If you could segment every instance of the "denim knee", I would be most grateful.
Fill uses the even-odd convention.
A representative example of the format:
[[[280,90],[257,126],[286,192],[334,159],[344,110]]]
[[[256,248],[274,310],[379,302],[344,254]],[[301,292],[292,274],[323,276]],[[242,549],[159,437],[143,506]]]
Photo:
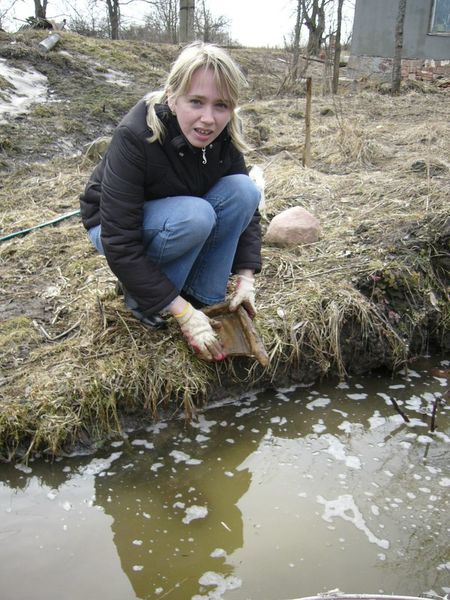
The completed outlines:
[[[194,246],[199,243],[204,243],[209,236],[216,224],[217,218],[216,214],[212,206],[207,202],[201,198],[183,199],[184,207],[180,212],[175,211],[173,217],[173,221],[167,223],[169,229],[177,230],[179,235],[188,236],[190,245]]]
[[[222,198],[226,198],[233,204],[238,200],[239,211],[251,217],[258,207],[261,196],[259,189],[248,175],[240,174],[234,174],[222,178],[211,190],[211,195],[219,194]]]
[[[258,207],[260,201],[261,195],[260,191],[250,177],[246,175],[238,174],[231,177],[236,178],[236,183],[239,188],[239,195],[242,202],[247,208],[249,214],[253,214]]]

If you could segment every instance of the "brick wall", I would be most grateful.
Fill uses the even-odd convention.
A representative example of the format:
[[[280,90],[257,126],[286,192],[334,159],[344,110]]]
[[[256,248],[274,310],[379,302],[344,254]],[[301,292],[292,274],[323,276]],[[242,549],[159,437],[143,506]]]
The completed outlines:
[[[450,60],[414,59],[403,59],[401,72],[402,74],[402,79],[429,81],[433,81],[441,77],[450,78]],[[393,59],[382,57],[356,56],[350,55],[348,62],[347,69],[348,76],[352,77],[356,77],[364,75],[372,75],[387,79],[391,77]]]

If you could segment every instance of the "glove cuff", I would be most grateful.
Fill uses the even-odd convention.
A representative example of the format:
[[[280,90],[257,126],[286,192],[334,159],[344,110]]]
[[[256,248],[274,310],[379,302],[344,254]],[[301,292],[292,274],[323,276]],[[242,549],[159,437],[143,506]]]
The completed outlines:
[[[240,275],[240,273],[237,277],[239,278],[237,279],[241,279],[249,283],[251,283],[253,284],[255,280],[254,277],[250,277],[245,275]]]
[[[194,309],[192,305],[188,302],[187,302],[185,307],[180,313],[173,315],[179,324],[179,325],[183,325],[187,323],[190,319],[194,313]]]

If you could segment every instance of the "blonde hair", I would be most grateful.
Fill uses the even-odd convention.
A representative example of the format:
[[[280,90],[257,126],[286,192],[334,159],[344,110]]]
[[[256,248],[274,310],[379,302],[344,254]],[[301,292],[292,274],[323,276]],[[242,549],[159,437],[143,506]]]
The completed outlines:
[[[241,89],[248,85],[246,79],[238,66],[230,56],[222,49],[214,45],[200,42],[195,42],[185,47],[173,64],[162,90],[150,93],[146,96],[147,112],[147,123],[153,134],[149,139],[150,142],[161,141],[165,134],[165,126],[157,116],[155,110],[155,105],[159,103],[166,103],[169,95],[175,100],[180,96],[188,93],[194,73],[199,69],[212,68],[216,85],[225,100],[229,101],[231,108],[231,117],[228,126],[228,132],[235,147],[243,153],[250,149],[243,137],[241,119],[238,113],[237,105]]]

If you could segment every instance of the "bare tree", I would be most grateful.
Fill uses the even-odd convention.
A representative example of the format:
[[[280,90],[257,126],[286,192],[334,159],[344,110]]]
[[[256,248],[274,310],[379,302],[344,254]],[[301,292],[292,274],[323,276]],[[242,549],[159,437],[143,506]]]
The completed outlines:
[[[341,47],[341,38],[342,16],[342,12],[344,0],[338,0],[337,13],[337,21],[335,37],[334,59],[333,70],[332,93],[337,95],[339,83],[339,71],[340,67]]]
[[[293,35],[292,48],[292,57],[290,78],[292,82],[296,81],[298,77],[298,73],[301,49],[300,48],[301,36],[301,32],[303,21],[303,15],[302,0],[297,0],[296,13],[296,17]]]
[[[47,0],[38,0],[34,0],[35,12],[35,18],[38,19],[46,19],[47,4]]]
[[[395,48],[392,73],[392,82],[391,89],[393,94],[398,94],[400,90],[401,78],[401,65],[403,46],[403,37],[404,23],[406,11],[407,0],[399,0],[395,33]]]
[[[323,41],[325,29],[325,7],[333,0],[301,0],[301,4],[303,13],[303,20],[309,31],[307,50],[308,55],[312,55],[316,56],[319,54]]]
[[[119,0],[105,0],[108,12],[108,16],[110,25],[110,29],[111,39],[115,40],[119,40],[120,16],[120,4]]]
[[[194,20],[194,25],[196,36],[197,38],[210,43],[226,43],[229,39],[229,33],[230,21],[224,16],[214,17],[209,9],[207,8],[205,0],[201,0],[196,5]]]
[[[150,28],[158,32],[161,38],[160,41],[164,41],[172,43],[177,43],[178,31],[179,4],[178,0],[146,0],[144,1],[152,7],[152,13],[146,18],[146,23]]]

